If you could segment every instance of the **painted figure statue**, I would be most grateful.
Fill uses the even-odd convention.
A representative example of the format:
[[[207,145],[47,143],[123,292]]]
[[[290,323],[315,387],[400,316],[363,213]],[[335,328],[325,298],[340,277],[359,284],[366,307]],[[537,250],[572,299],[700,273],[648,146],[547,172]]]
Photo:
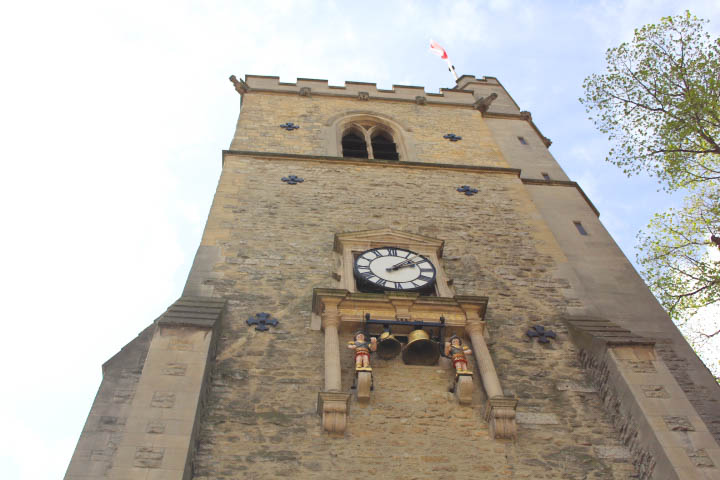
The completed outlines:
[[[445,342],[445,355],[451,358],[453,365],[455,368],[457,373],[468,372],[466,354],[472,354],[472,351],[468,348],[464,346],[461,339],[455,335],[452,335],[449,342]]]
[[[365,339],[365,334],[361,331],[357,331],[354,336],[354,341],[349,342],[348,348],[355,350],[355,361],[356,369],[361,368],[369,368],[370,366],[369,359],[371,350],[374,353],[377,349],[377,339],[373,336],[368,343]]]

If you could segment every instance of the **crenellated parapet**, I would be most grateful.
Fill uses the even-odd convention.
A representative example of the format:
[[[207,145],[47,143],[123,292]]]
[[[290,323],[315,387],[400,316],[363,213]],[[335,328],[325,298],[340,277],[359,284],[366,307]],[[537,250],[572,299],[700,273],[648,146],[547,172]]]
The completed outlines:
[[[413,102],[419,105],[430,105],[435,104],[461,106],[477,108],[478,102],[488,98],[497,99],[491,109],[489,104],[480,109],[482,113],[519,114],[520,110],[499,81],[493,77],[483,77],[479,79],[469,75],[461,76],[455,88],[443,88],[437,93],[426,92],[423,86],[393,85],[391,89],[379,89],[376,83],[346,81],[343,86],[334,86],[324,79],[316,79],[298,78],[296,82],[281,82],[278,76],[246,75],[244,81],[232,76],[231,80],[240,94],[251,92],[280,93],[296,94],[304,97],[321,96],[347,97],[362,101],[373,100],[385,100]]]

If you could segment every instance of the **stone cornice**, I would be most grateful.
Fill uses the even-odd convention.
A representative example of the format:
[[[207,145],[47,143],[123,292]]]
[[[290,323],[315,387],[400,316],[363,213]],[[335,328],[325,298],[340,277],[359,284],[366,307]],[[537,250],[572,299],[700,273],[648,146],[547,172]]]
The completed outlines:
[[[348,333],[364,327],[364,315],[369,312],[375,320],[396,320],[401,317],[410,321],[431,322],[438,322],[441,315],[445,318],[448,336],[452,334],[462,335],[469,318],[477,314],[482,321],[487,307],[488,298],[480,296],[458,296],[454,297],[422,296],[416,293],[402,292],[368,293],[353,293],[343,289],[314,288],[313,293],[312,310],[314,314],[319,316],[324,313],[326,304],[329,300],[340,318],[340,331]],[[406,333],[415,328],[398,326],[394,328],[397,333]]]
[[[377,165],[404,168],[434,169],[472,172],[477,173],[491,173],[512,175],[520,177],[521,169],[486,166],[478,166],[421,162],[399,161],[371,159],[361,159],[345,157],[340,157],[313,155],[295,154],[271,152],[242,151],[232,150],[223,150],[222,157],[222,162],[224,166],[226,156],[250,156],[265,159],[281,159],[299,161],[307,161],[329,163],[338,163],[350,165]]]
[[[577,182],[572,181],[552,180],[533,179],[525,178],[520,179],[524,184],[528,185],[547,186],[552,186],[573,187],[577,189],[577,190],[595,214],[599,217],[600,213],[591,201],[584,192]]]

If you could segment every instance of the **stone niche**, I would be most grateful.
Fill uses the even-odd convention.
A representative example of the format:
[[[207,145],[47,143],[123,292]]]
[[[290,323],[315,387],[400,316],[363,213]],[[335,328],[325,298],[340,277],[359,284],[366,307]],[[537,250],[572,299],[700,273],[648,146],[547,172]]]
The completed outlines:
[[[494,438],[512,438],[516,437],[515,414],[516,399],[504,397],[485,339],[486,332],[484,319],[488,298],[480,296],[455,296],[451,297],[427,296],[406,292],[363,293],[351,292],[345,289],[331,289],[315,288],[313,294],[313,329],[325,331],[325,388],[318,396],[318,412],[321,416],[324,429],[331,434],[343,434],[346,428],[350,394],[342,391],[341,384],[340,337],[346,338],[359,329],[366,331],[372,336],[379,335],[383,330],[383,324],[366,324],[365,319],[368,313],[372,320],[432,323],[437,324],[442,316],[445,322],[444,335],[446,339],[453,335],[470,338],[474,357],[478,365],[469,367],[479,375],[488,398],[484,415]],[[404,325],[392,325],[393,335],[407,335],[418,326]],[[436,331],[438,327],[431,327],[426,330]],[[459,387],[462,379],[457,379]]]

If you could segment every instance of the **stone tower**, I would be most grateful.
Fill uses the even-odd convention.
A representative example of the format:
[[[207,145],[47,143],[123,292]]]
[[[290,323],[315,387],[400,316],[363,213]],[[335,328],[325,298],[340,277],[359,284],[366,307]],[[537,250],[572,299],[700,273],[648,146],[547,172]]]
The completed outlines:
[[[599,221],[597,209],[548,152],[550,141],[542,135],[528,112],[521,111],[496,78],[462,76],[454,88],[427,94],[422,87],[397,86],[385,91],[370,83],[348,82],[340,88],[311,78],[285,84],[276,77],[246,76],[245,80],[230,78],[243,101],[231,148],[222,154],[222,172],[201,243],[181,298],[103,366],[104,377],[67,472],[66,480],[101,479],[194,480],[296,478],[337,479],[365,478],[610,479],[720,479],[720,390]]]

